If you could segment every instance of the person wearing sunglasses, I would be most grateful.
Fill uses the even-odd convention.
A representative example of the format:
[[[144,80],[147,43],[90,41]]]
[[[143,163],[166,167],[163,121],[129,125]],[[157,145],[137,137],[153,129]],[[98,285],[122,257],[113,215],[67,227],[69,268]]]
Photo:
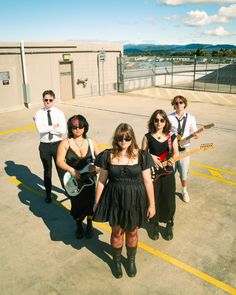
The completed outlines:
[[[73,177],[82,181],[80,171],[86,167],[92,166],[88,171],[92,175],[87,179],[85,179],[83,188],[77,195],[70,197],[71,205],[71,214],[76,222],[77,229],[76,230],[76,237],[81,240],[84,236],[88,239],[92,238],[93,234],[93,227],[92,222],[93,208],[95,196],[95,176],[98,171],[94,165],[89,165],[94,162],[94,158],[100,151],[97,142],[86,135],[89,129],[89,125],[85,117],[81,115],[74,115],[67,121],[68,136],[59,145],[57,157],[57,165],[65,171],[69,172]],[[83,221],[87,216],[87,225],[85,231],[83,227]]]
[[[189,136],[190,134],[194,134],[194,138],[198,138],[197,134],[193,133],[197,131],[196,118],[186,111],[188,104],[187,99],[183,96],[179,95],[174,97],[171,103],[175,110],[175,111],[168,115],[172,126],[171,131],[177,135],[178,135],[180,139]],[[190,157],[186,157],[179,161],[175,163],[175,171],[178,171],[181,182],[182,188],[182,198],[184,202],[189,203],[190,199],[187,189],[188,179],[188,174],[190,163]],[[183,146],[179,147],[179,151],[181,156],[188,152],[190,148],[190,140],[188,140]]]
[[[45,202],[50,204],[52,200],[51,196],[52,184],[52,158],[56,166],[57,171],[62,187],[63,185],[63,178],[64,172],[56,164],[56,160],[57,150],[62,138],[66,132],[66,122],[65,117],[63,112],[57,108],[54,107],[55,93],[51,90],[45,90],[42,95],[44,107],[37,111],[34,118],[35,125],[40,137],[40,144],[39,146],[40,158],[42,162],[44,170],[44,183],[46,194]]]
[[[149,221],[153,226],[153,231],[151,238],[155,240],[159,239],[159,223],[166,223],[165,239],[169,240],[173,239],[173,234],[174,218],[176,206],[175,191],[175,177],[171,159],[179,155],[176,135],[171,133],[170,132],[171,125],[166,114],[163,110],[155,110],[148,121],[148,133],[143,137],[142,144],[142,149],[150,152],[155,164],[156,169],[160,173],[158,179],[153,182],[156,208],[156,215]],[[163,166],[165,161],[167,161],[167,167]]]
[[[137,271],[135,262],[138,240],[138,228],[142,226],[147,218],[152,218],[155,213],[154,194],[150,171],[150,168],[153,164],[150,154],[145,151],[139,150],[133,129],[128,123],[120,123],[117,127],[114,133],[112,143],[112,148],[104,150],[96,159],[95,164],[100,167],[100,175],[97,184],[93,220],[101,222],[108,222],[111,227],[111,243],[113,258],[112,273],[117,278],[122,278],[121,256],[124,239],[124,234],[126,237],[127,261],[127,273],[129,277],[134,277]]]

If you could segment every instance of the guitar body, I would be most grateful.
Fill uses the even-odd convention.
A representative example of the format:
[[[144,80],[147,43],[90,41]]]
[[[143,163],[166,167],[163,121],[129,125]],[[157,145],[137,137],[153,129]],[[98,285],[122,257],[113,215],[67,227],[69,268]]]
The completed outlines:
[[[173,169],[173,167],[171,166],[164,167],[162,168],[155,165],[151,167],[151,177],[153,182],[155,182],[159,180],[162,176],[165,176],[170,174],[174,172]]]
[[[166,161],[162,161],[163,168],[156,165],[151,167],[151,177],[153,182],[158,181],[158,179],[162,176],[164,176],[172,173],[173,172],[173,168],[172,166],[168,166],[168,162]],[[214,148],[214,146],[211,142],[210,144],[203,144],[197,149],[190,151],[187,152],[183,155],[177,156],[179,157],[172,158],[172,163],[174,163],[184,158],[194,154],[197,153],[209,150],[210,149]]]
[[[80,177],[81,178],[77,179],[70,174],[72,173],[67,172],[64,174],[63,181],[64,187],[68,195],[71,197],[77,196],[82,191],[84,187],[94,185],[94,183],[95,183],[93,178],[96,174],[96,172],[89,172],[92,166],[94,166],[94,164],[92,163],[87,164],[82,170],[78,170],[79,174],[80,172]]]

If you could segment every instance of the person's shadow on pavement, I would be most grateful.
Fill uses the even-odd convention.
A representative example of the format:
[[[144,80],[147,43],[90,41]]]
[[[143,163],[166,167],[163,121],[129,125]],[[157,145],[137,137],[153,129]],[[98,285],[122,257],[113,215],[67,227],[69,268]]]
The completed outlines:
[[[5,171],[10,176],[14,176],[20,183],[17,187],[21,190],[18,194],[19,199],[24,205],[28,206],[30,211],[36,216],[42,219],[49,230],[51,241],[61,241],[67,245],[69,245],[78,250],[85,247],[103,261],[111,268],[112,262],[110,257],[111,253],[110,245],[100,240],[99,239],[99,235],[103,233],[94,228],[94,237],[91,239],[82,239],[80,240],[76,239],[75,234],[76,227],[73,219],[68,211],[65,207],[61,206],[59,202],[54,201],[50,205],[44,202],[45,193],[42,179],[32,173],[26,165],[17,164],[13,161],[6,161]],[[52,188],[57,191],[63,191],[55,187]]]

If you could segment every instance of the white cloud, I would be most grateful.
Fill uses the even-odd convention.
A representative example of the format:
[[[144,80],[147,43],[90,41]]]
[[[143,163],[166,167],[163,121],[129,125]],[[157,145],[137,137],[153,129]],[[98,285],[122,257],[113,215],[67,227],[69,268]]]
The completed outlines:
[[[218,36],[222,37],[227,36],[235,35],[235,33],[227,31],[222,27],[221,26],[219,27],[214,30],[209,30],[204,32],[205,35]]]
[[[228,18],[223,15],[217,15],[209,16],[205,11],[201,11],[197,10],[195,11],[191,11],[187,13],[188,15],[183,21],[183,23],[189,26],[200,26],[209,24],[214,23],[227,23],[229,22]]]
[[[232,5],[228,6],[230,7],[221,7],[219,10],[218,15],[223,17],[230,18],[236,18],[236,4]]]
[[[162,3],[167,5],[171,5],[173,6],[185,4],[204,3],[208,4],[209,3],[220,3],[218,4],[227,3],[236,3],[236,1],[234,0],[156,0],[157,3]]]

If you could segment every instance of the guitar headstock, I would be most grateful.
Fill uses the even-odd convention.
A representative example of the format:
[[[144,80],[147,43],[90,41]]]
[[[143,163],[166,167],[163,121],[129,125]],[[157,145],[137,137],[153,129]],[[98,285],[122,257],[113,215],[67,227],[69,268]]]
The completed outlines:
[[[214,123],[210,123],[212,124],[204,125],[204,129],[209,129],[215,126],[215,124]]]
[[[200,150],[205,151],[209,149],[211,149],[215,148],[215,145],[213,143],[210,143],[206,144],[201,144],[200,149]]]

